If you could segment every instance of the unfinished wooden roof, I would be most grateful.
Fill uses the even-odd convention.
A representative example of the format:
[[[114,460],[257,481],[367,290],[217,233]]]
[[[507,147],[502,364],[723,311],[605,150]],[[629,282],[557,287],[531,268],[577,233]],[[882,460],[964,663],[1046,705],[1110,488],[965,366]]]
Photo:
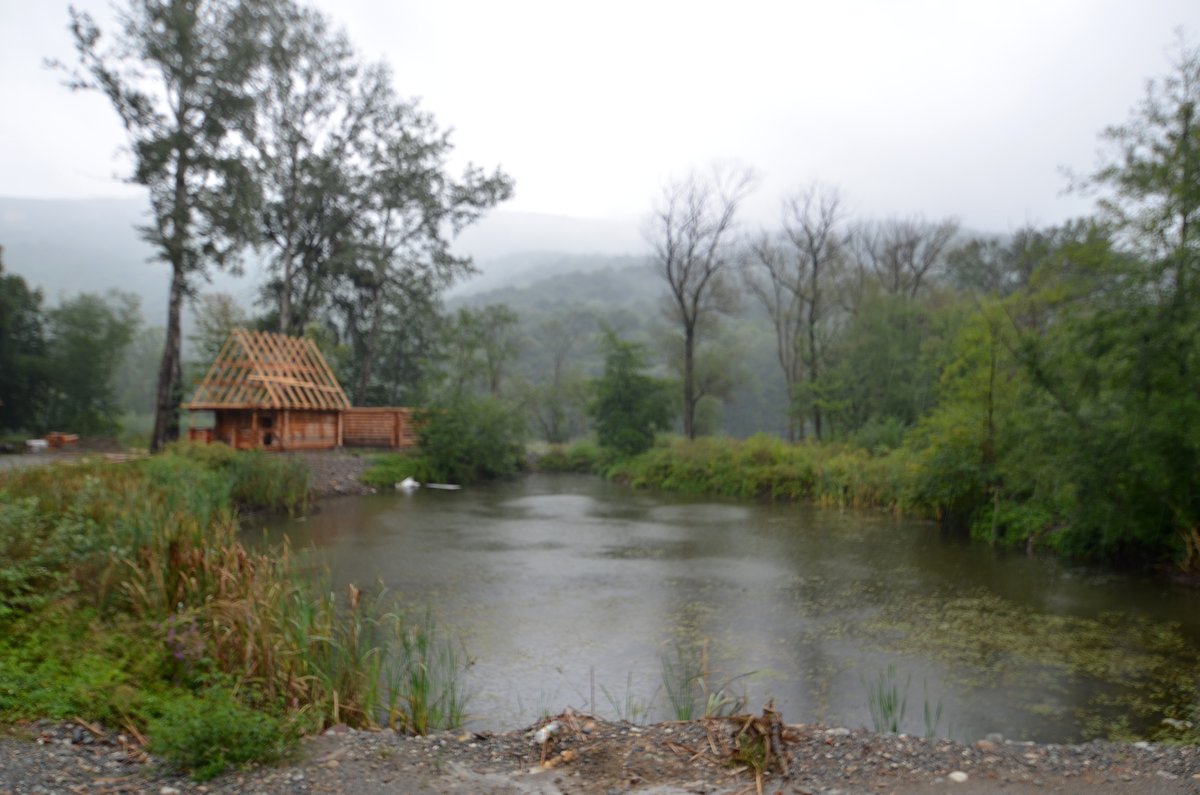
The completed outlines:
[[[236,409],[260,409],[342,410],[350,407],[350,403],[318,348],[311,340],[272,333],[234,329],[198,387],[192,400],[186,407],[193,410]]]

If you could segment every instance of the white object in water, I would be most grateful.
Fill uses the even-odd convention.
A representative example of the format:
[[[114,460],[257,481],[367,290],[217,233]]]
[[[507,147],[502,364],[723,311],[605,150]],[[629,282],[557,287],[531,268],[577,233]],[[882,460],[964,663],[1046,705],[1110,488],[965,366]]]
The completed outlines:
[[[31,452],[42,452],[48,449],[48,442],[44,439],[30,439],[25,442],[26,448]]]
[[[410,476],[395,484],[395,488],[402,491],[409,492],[415,491],[417,489],[422,485]]]
[[[459,490],[463,487],[460,485],[427,483],[429,484],[425,484],[427,488],[443,490]]]

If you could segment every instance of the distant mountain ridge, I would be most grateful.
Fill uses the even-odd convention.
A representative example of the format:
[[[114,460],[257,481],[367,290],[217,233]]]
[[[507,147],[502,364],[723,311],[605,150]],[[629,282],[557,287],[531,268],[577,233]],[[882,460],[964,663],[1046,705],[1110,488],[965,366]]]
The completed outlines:
[[[139,295],[147,322],[155,326],[165,321],[169,270],[155,259],[155,252],[138,234],[136,226],[146,223],[148,208],[142,199],[31,199],[0,197],[0,237],[6,271],[23,276],[30,284],[44,291],[48,305],[80,292],[103,292],[114,288]],[[457,295],[495,289],[510,283],[527,283],[557,273],[608,266],[607,256],[640,253],[644,248],[633,220],[586,219],[498,210],[463,232],[454,246],[457,252],[473,256],[481,274],[455,287]],[[211,284],[196,285],[201,292],[228,292],[247,307],[254,303],[262,269],[252,255],[247,257],[245,276],[214,272]]]

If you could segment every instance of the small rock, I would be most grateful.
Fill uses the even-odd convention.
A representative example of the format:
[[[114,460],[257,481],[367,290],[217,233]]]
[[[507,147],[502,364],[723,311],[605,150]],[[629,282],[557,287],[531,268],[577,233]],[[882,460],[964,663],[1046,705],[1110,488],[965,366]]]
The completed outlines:
[[[967,773],[960,771],[954,771],[949,774],[947,778],[956,783],[965,783],[969,777]]]
[[[1159,777],[1166,780],[1177,780],[1178,776],[1167,771],[1160,770],[1155,773]]]
[[[989,733],[985,735],[984,739],[997,745],[1002,745],[1006,741],[1002,733]]]
[[[1146,741],[1139,741],[1134,743],[1133,742],[1133,747],[1141,749],[1150,749],[1150,743]]]
[[[159,795],[180,795],[180,789],[170,786],[162,786],[159,791]]]
[[[838,737],[850,736],[851,732],[848,728],[841,727],[839,728],[826,729],[824,732],[825,736]]]
[[[987,752],[992,752],[996,751],[998,747],[997,744],[987,739],[983,739],[976,742],[975,746],[980,750]]]

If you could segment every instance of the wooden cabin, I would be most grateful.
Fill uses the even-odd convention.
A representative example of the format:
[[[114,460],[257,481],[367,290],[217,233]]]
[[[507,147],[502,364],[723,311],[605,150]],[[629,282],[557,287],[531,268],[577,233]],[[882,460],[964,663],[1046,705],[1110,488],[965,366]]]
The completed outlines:
[[[417,444],[410,408],[353,408],[326,361],[312,340],[278,334],[234,329],[186,407],[190,412],[213,412],[213,427],[189,429],[190,440],[223,442],[237,449],[288,450],[330,449],[344,446],[409,447]]]

